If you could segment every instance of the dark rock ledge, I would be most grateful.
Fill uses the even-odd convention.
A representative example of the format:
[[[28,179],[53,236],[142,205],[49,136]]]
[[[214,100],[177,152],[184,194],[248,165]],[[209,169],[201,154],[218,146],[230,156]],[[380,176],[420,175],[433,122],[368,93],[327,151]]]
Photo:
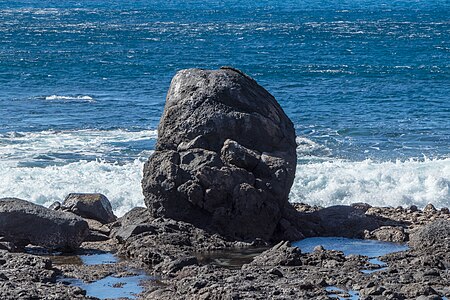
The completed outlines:
[[[119,219],[115,218],[106,197],[96,194],[71,194],[62,204],[56,203],[49,209],[16,199],[0,199],[0,299],[89,299],[81,289],[63,284],[61,278],[77,278],[89,283],[110,275],[126,276],[134,269],[144,269],[156,279],[142,283],[146,289],[137,298],[144,299],[331,299],[333,293],[345,298],[352,291],[359,293],[360,299],[439,299],[450,296],[450,215],[448,209],[437,210],[430,204],[423,211],[413,206],[409,208],[372,207],[368,204],[358,203],[351,206],[315,207],[304,204],[290,204],[287,199],[295,171],[295,134],[292,124],[273,97],[248,76],[231,67],[215,71],[193,69],[180,71],[172,81],[159,131],[159,138],[155,152],[144,167],[143,189],[147,208],[135,208]],[[381,257],[388,265],[386,269],[364,275],[360,270],[374,268],[366,256],[348,255],[318,246],[312,253],[304,253],[287,242],[313,236],[338,236],[410,243],[410,250]],[[112,251],[123,259],[115,264],[91,266],[76,263],[72,255],[70,263],[60,264],[63,258],[25,253],[31,249],[80,253],[84,251]],[[238,263],[228,266],[219,263],[223,257],[237,257]],[[342,289],[337,292],[327,292],[330,287]]]

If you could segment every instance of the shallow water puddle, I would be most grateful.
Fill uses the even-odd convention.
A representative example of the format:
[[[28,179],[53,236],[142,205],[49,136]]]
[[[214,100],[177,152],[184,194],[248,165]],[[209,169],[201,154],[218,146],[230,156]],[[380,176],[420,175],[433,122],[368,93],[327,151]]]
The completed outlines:
[[[90,283],[86,283],[81,280],[72,278],[64,278],[62,281],[71,285],[79,287],[86,291],[86,295],[89,296],[96,297],[100,299],[109,299],[122,298],[135,299],[137,294],[141,293],[143,289],[140,285],[141,281],[150,279],[150,277],[144,274],[132,276],[126,277],[120,277],[108,276],[100,280]]]
[[[350,291],[346,291],[342,289],[340,289],[334,286],[329,286],[324,289],[329,293],[328,296],[333,298],[342,299],[358,300],[359,298],[359,293],[355,291],[351,290]]]
[[[308,238],[292,243],[292,245],[300,248],[302,252],[308,253],[313,251],[315,247],[320,245],[329,250],[336,250],[341,251],[346,255],[362,255],[367,256],[370,258],[376,258],[391,253],[403,251],[409,249],[408,245],[372,240],[353,239],[340,237],[315,237],[313,238]]]
[[[68,278],[64,277],[59,279],[58,281],[66,284],[79,287],[86,291],[86,295],[102,299],[135,299],[137,295],[143,291],[143,287],[139,284],[143,281],[153,279],[141,271],[133,271],[136,275],[126,276],[118,276],[115,274],[105,277],[99,280],[88,283],[76,278]],[[85,265],[89,266],[111,264],[117,263],[119,260],[115,255],[109,252],[93,251],[85,251],[81,253],[83,254],[66,256],[53,256],[52,259],[56,264],[66,264]]]
[[[80,255],[79,256],[79,257],[84,265],[89,265],[108,264],[112,264],[118,262],[118,258],[110,252],[106,252],[104,253]]]
[[[300,248],[302,252],[309,253],[313,251],[315,247],[320,245],[329,250],[335,250],[342,251],[346,255],[361,255],[369,257],[368,262],[379,267],[374,269],[364,269],[360,271],[365,274],[369,274],[387,269],[387,264],[378,258],[390,253],[404,251],[409,249],[408,245],[372,240],[353,239],[338,237],[316,237],[314,238],[309,238],[296,242],[292,243],[292,245]],[[326,287],[326,290],[329,294],[330,297],[341,299],[359,299],[359,294],[353,290],[345,291],[334,286]]]

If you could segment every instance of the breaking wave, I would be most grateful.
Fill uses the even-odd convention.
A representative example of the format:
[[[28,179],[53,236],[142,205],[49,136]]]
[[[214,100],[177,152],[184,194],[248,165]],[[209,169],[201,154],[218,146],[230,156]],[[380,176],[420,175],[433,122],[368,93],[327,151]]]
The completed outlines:
[[[157,136],[157,130],[130,131],[118,129],[105,131],[99,130],[48,131],[34,132],[9,132],[0,136],[0,197],[17,197],[47,206],[56,201],[61,201],[71,192],[102,193],[109,198],[116,214],[120,216],[134,207],[144,205],[141,184],[143,164],[152,152]],[[327,206],[363,202],[379,206],[408,206],[413,204],[422,207],[432,202],[436,207],[450,206],[450,158],[422,159],[415,159],[391,161],[378,161],[367,159],[360,162],[333,157],[333,150],[304,137],[297,137],[298,162],[296,175],[290,196],[290,202],[303,202],[314,205]]]
[[[440,159],[415,159],[379,162],[368,159],[361,161],[350,161],[338,159],[297,165],[296,177],[290,195],[290,202],[303,202],[320,206],[343,205],[359,202],[363,202],[378,206],[406,206],[415,205],[423,207],[430,202],[437,207],[447,207],[450,203],[450,158],[442,158]]]

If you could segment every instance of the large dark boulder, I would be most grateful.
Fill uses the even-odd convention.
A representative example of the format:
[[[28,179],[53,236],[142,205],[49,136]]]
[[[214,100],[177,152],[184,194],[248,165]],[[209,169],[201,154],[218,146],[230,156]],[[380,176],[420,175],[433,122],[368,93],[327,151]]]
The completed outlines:
[[[288,196],[295,175],[296,159],[295,131],[293,125],[273,96],[248,76],[237,70],[229,68],[217,70],[190,69],[179,71],[172,80],[168,93],[165,108],[159,127],[156,149],[144,167],[144,177],[142,183],[146,204],[153,216],[157,217],[162,216],[185,221],[232,238],[249,239],[259,238],[278,240],[284,238],[284,230],[290,227],[289,220],[283,219],[285,210],[289,209]],[[302,238],[301,234],[289,228],[289,239]]]
[[[20,247],[30,244],[50,249],[69,251],[75,250],[84,240],[89,234],[89,230],[87,222],[75,215],[71,213],[59,211],[55,211],[27,201],[13,198],[0,199],[0,236],[4,237],[9,241]]]

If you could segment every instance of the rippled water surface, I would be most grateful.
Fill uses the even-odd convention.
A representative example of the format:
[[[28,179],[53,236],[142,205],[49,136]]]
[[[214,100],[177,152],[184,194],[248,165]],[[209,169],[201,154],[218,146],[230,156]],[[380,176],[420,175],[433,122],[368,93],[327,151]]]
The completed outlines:
[[[143,205],[139,186],[142,164],[153,148],[158,124],[171,78],[177,70],[191,67],[214,68],[224,65],[232,65],[248,73],[275,95],[296,126],[299,160],[291,200],[326,205],[365,201],[377,205],[424,205],[430,201],[439,206],[448,206],[450,201],[450,36],[449,2],[445,1],[375,1],[365,0],[343,1],[107,1],[101,0],[71,1],[6,0],[0,2],[0,175],[0,196],[15,196],[46,204],[62,198],[69,192],[103,192],[112,200],[114,208],[119,214],[136,205]]]

